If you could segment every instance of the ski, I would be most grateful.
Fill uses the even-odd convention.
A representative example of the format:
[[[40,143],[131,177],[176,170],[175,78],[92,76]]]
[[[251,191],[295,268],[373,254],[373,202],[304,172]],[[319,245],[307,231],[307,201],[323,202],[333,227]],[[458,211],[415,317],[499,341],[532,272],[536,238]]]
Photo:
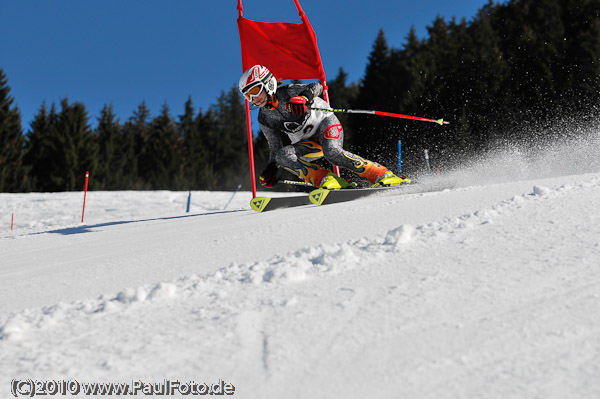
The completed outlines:
[[[317,189],[312,191],[309,195],[309,199],[313,204],[320,205],[349,201],[374,195],[382,192],[399,191],[405,187],[405,185],[393,187],[362,188],[346,189],[335,190]]]
[[[311,203],[308,195],[299,195],[301,196],[278,197],[259,197],[253,198],[250,202],[251,208],[258,212],[264,212],[276,209],[293,207],[306,205],[310,205]]]
[[[410,194],[437,191],[454,188],[455,182],[438,182],[434,181],[416,182],[414,180],[410,183],[404,183],[399,186],[390,187],[362,188],[350,188],[337,190],[317,189],[312,190],[309,195],[304,195],[285,197],[258,197],[251,200],[251,208],[259,212],[263,212],[276,209],[308,205],[312,204],[321,205],[337,203],[363,198],[380,194]]]

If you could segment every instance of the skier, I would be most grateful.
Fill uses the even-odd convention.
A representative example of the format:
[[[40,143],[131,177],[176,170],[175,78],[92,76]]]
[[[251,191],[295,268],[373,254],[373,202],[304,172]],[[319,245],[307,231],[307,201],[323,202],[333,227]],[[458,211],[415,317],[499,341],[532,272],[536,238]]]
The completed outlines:
[[[239,88],[246,99],[260,108],[258,119],[261,129],[267,140],[271,151],[268,164],[260,176],[260,182],[265,188],[270,188],[279,182],[276,176],[279,166],[318,188],[333,189],[347,188],[349,183],[329,170],[313,162],[323,157],[332,164],[345,168],[361,178],[367,180],[373,187],[384,186],[396,186],[411,180],[399,178],[382,165],[362,158],[343,149],[343,129],[337,117],[331,112],[311,110],[309,106],[313,105],[317,108],[329,108],[328,104],[318,96],[322,93],[322,85],[318,83],[286,85],[278,88],[278,81],[265,66],[256,65],[243,73],[239,82]],[[292,144],[284,145],[285,135]]]

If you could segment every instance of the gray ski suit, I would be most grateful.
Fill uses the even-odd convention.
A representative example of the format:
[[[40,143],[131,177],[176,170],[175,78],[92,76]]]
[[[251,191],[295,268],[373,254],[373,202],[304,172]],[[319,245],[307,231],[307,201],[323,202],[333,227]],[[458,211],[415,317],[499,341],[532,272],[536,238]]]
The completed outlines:
[[[258,118],[261,129],[267,140],[271,151],[269,162],[274,162],[294,174],[302,177],[308,174],[307,163],[317,159],[323,157],[332,164],[345,168],[362,177],[365,171],[373,163],[343,149],[344,132],[341,124],[337,117],[331,112],[316,111],[309,108],[304,115],[294,115],[286,110],[286,105],[291,98],[299,95],[308,88],[315,94],[310,106],[317,108],[330,108],[328,104],[318,96],[322,93],[322,86],[319,82],[309,84],[293,84],[280,87],[276,90],[277,105],[273,108],[264,107],[260,110]],[[313,144],[319,144],[322,149]]]

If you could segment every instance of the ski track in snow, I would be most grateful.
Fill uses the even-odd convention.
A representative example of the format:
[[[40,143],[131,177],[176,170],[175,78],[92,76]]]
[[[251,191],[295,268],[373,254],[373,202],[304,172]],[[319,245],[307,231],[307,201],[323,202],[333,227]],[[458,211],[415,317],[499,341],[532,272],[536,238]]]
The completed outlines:
[[[189,275],[178,279],[126,289],[115,294],[18,311],[0,318],[0,375],[3,382],[25,374],[30,378],[66,378],[105,381],[137,379],[161,381],[165,378],[217,380],[222,377],[236,385],[236,397],[481,397],[599,397],[600,285],[598,265],[600,258],[600,216],[596,211],[600,205],[600,175],[588,175],[577,183],[554,187],[534,185],[530,191],[470,213],[421,225],[402,224],[378,236],[307,247],[252,263],[233,263],[205,276]],[[402,201],[402,197],[387,197],[377,201]]]

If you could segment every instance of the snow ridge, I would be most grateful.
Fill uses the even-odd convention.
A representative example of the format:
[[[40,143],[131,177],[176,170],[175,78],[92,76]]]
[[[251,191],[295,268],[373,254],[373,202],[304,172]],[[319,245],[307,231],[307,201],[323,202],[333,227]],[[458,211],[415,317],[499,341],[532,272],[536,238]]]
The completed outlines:
[[[195,275],[185,276],[173,281],[125,289],[115,295],[104,295],[96,299],[88,299],[36,309],[29,309],[11,314],[5,320],[0,319],[0,340],[14,341],[24,339],[39,330],[47,330],[60,323],[74,323],[80,318],[90,318],[123,311],[134,306],[149,305],[164,301],[201,295],[218,299],[245,286],[266,286],[291,284],[340,274],[356,268],[365,266],[390,252],[399,252],[432,245],[437,241],[458,236],[481,225],[492,224],[499,218],[509,217],[512,210],[524,207],[536,201],[542,201],[565,195],[578,195],[582,191],[600,187],[600,177],[574,185],[563,185],[557,188],[534,186],[531,193],[516,196],[491,207],[453,218],[446,218],[426,225],[414,226],[403,224],[382,235],[371,238],[363,238],[346,242],[306,248],[262,261],[248,264],[233,264],[203,278]]]

